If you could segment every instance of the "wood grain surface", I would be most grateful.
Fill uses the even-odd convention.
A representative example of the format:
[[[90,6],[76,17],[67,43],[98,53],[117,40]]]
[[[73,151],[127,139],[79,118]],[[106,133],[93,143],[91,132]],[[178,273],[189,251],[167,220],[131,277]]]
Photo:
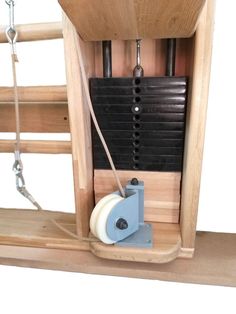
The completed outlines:
[[[177,0],[173,1],[169,0],[103,0],[58,0],[63,9],[75,26],[78,32],[83,39],[87,41],[97,41],[115,39],[120,39],[124,40],[144,38],[173,38],[190,37],[195,31],[199,15],[206,0]]]

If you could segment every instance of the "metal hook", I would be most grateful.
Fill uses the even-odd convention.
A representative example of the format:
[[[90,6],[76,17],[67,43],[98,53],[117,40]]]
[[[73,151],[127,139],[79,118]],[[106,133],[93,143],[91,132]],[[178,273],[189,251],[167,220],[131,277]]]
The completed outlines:
[[[139,39],[137,40],[136,41],[136,65],[133,71],[134,78],[135,77],[142,77],[144,75],[144,71],[141,65],[141,40]]]
[[[17,35],[18,35],[14,25],[14,4],[15,6],[14,0],[5,0],[6,3],[9,7],[9,28],[8,26],[5,32],[9,43],[11,44],[12,48],[12,54],[15,55],[16,55],[15,42],[16,44],[17,39]]]
[[[10,6],[12,3],[13,7],[15,5],[14,0],[5,0],[6,4]]]
[[[141,64],[141,50],[140,52],[141,48],[141,42],[140,44],[141,40],[139,38],[137,41],[136,39],[136,44],[137,58],[137,66],[139,66],[140,68]]]
[[[15,45],[16,41],[17,41],[17,37],[18,35],[16,30],[10,26],[10,27],[7,28],[5,32],[6,34],[6,38],[7,36],[8,41],[11,45]]]

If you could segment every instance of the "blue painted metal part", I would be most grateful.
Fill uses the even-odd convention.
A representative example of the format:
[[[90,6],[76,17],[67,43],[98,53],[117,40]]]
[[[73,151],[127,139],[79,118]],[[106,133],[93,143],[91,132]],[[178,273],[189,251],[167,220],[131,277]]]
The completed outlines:
[[[123,240],[119,242],[118,242],[114,244],[118,246],[129,247],[135,247],[146,248],[150,248],[153,246],[152,239],[152,228],[151,224],[143,223],[144,224],[140,224],[139,227],[138,231],[134,233],[128,237]]]
[[[129,181],[125,189],[126,198],[117,204],[112,210],[108,217],[106,225],[106,230],[108,237],[116,242],[116,245],[122,246],[137,247],[152,247],[152,228],[150,224],[144,223],[144,184],[141,180],[137,185],[133,185]],[[117,221],[122,218],[128,223],[128,227],[122,230],[117,227]],[[119,191],[113,193],[120,195]]]

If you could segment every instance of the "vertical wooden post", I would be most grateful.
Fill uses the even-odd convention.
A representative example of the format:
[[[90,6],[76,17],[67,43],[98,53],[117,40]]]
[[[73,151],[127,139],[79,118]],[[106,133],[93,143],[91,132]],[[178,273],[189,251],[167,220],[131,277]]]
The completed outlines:
[[[83,92],[78,54],[78,40],[80,43],[84,57],[85,64],[88,77],[92,75],[94,71],[94,48],[93,43],[84,43],[80,38],[73,25],[64,14],[63,21],[63,33],[65,49],[65,56],[67,83],[68,102],[69,118],[71,135],[72,147],[73,169],[75,197],[77,232],[79,236],[87,236],[89,229],[89,218],[94,205],[93,184],[93,176],[92,153],[91,136],[90,113]]]
[[[196,234],[197,215],[199,198],[200,184],[202,161],[204,142],[206,116],[207,108],[211,61],[213,30],[214,7],[215,5],[215,0],[207,0],[205,6],[201,15],[199,24],[196,31],[194,40],[193,73],[192,77],[190,77],[190,82],[189,102],[187,110],[186,133],[182,182],[181,205],[181,212],[180,221],[181,225],[182,245],[183,248],[194,250],[194,246]]]

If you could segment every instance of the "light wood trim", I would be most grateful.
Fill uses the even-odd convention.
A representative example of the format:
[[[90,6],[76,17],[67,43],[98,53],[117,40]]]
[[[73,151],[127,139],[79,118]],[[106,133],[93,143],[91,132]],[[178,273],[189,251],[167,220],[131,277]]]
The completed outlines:
[[[186,132],[184,155],[184,160],[182,182],[181,207],[181,214],[180,218],[181,224],[182,246],[185,248],[194,248],[195,237],[199,196],[201,173],[205,128],[207,107],[211,60],[214,14],[214,0],[208,0],[200,18],[200,20],[194,39],[194,50],[193,73],[190,83],[189,98],[189,103],[187,109]]]
[[[0,264],[58,270],[79,272],[93,274],[123,276],[135,278],[141,278],[189,283],[218,285],[236,287],[236,254],[235,250],[236,234],[213,233],[207,232],[197,232],[196,241],[196,251],[193,259],[184,259],[180,258],[170,263],[164,264],[157,264],[115,261],[98,258],[90,252],[82,250],[68,250],[60,248],[41,248],[37,245],[30,247],[14,245],[0,245]]]
[[[18,89],[19,97],[19,101],[24,102],[51,102],[55,101],[60,102],[67,102],[67,93],[66,86],[54,85],[56,86],[19,86]],[[0,102],[13,102],[14,100],[14,92],[12,87],[0,87]]]
[[[119,170],[118,173],[120,179],[123,186],[125,186],[129,180],[135,177],[145,182],[145,204],[144,202],[145,210],[144,214],[145,216],[145,221],[155,222],[178,223],[179,221],[180,188],[181,173],[167,172],[161,172],[129,171]],[[95,201],[98,202],[101,198],[117,189],[113,174],[111,170],[94,170],[94,183]]]
[[[86,68],[88,77],[94,74],[95,69],[94,64],[94,45],[91,43],[84,44],[79,37],[74,27],[66,16],[63,16],[63,32],[65,48],[65,57],[67,81],[68,103],[69,114],[72,145],[73,170],[74,178],[75,200],[76,207],[77,229],[78,236],[87,236],[89,232],[89,221],[92,210],[94,206],[93,187],[93,176],[92,153],[91,132],[90,113],[85,99],[81,80],[80,65],[78,54],[78,42],[79,40],[85,57],[86,54]]]
[[[190,37],[195,31],[199,15],[206,0],[158,0],[160,1],[152,0],[100,0],[101,1],[93,0],[58,0],[63,9],[75,26],[78,32],[83,39],[87,41],[97,41],[115,39],[119,39],[126,40],[142,38],[177,38]]]
[[[32,153],[53,154],[71,154],[71,143],[68,141],[57,141],[49,140],[51,141],[41,140],[21,140],[21,152],[24,153]],[[15,141],[13,140],[0,140],[0,153],[9,153],[14,152],[15,146]]]
[[[46,40],[62,38],[62,26],[61,22],[51,22],[49,23],[40,23],[28,24],[16,25],[16,29],[18,33],[17,41],[20,42],[29,41]],[[0,43],[4,43],[8,42],[5,33],[5,27],[1,27],[0,30]]]
[[[177,257],[182,258],[192,258],[194,257],[195,249],[193,248],[184,248],[182,247],[179,253],[179,256]]]
[[[21,132],[31,132],[58,133],[66,133],[70,132],[69,125],[68,106],[67,102],[55,101],[49,102],[20,102]],[[15,132],[15,110],[13,102],[0,102],[0,132]]]

